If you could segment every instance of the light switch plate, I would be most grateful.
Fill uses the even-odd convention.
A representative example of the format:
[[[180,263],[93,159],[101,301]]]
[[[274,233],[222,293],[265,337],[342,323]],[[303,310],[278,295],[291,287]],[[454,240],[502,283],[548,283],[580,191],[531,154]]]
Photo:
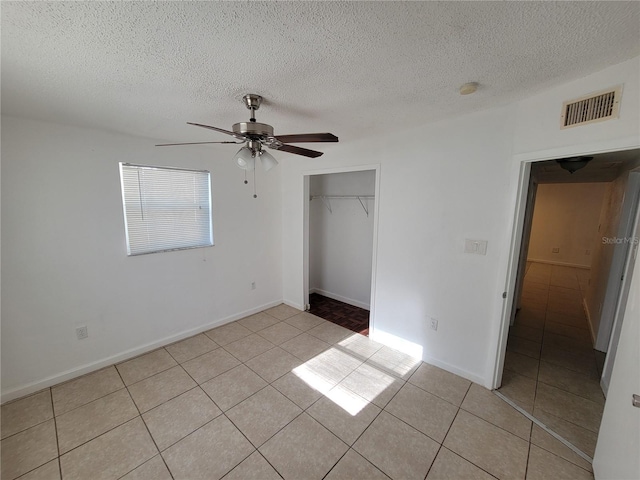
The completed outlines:
[[[484,240],[465,239],[465,245],[464,252],[469,253],[481,255],[486,255],[488,243],[488,241]]]

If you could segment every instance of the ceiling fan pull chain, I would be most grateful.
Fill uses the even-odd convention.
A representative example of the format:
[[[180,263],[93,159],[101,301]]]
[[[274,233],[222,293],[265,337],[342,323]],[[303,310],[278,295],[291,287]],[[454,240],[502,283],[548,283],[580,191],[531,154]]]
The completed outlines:
[[[247,176],[247,172],[245,168],[244,173],[244,184],[248,184]]]
[[[256,187],[256,172],[255,174],[256,169],[254,167],[253,172],[253,177],[254,184],[253,182],[254,190],[253,198],[257,198]]]

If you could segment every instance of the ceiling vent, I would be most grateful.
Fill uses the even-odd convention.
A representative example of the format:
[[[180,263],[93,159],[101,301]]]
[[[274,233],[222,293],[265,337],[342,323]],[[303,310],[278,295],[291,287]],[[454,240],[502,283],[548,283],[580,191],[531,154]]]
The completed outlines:
[[[564,102],[562,110],[561,123],[561,128],[567,128],[597,122],[603,121],[618,117],[622,86],[618,86],[604,91],[594,93],[569,101]]]

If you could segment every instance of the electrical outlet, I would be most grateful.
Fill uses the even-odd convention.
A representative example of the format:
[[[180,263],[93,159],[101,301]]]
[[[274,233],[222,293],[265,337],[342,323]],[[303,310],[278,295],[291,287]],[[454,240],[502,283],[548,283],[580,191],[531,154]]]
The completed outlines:
[[[80,340],[88,338],[88,331],[87,326],[81,326],[76,328],[76,335],[78,340]]]
[[[251,290],[255,290],[256,288],[256,282],[254,281],[255,282],[251,282]]]
[[[431,318],[430,321],[430,326],[432,330],[437,331],[438,327],[438,320],[433,318]]]
[[[559,253],[560,250],[559,247],[553,247],[552,249],[552,253]]]

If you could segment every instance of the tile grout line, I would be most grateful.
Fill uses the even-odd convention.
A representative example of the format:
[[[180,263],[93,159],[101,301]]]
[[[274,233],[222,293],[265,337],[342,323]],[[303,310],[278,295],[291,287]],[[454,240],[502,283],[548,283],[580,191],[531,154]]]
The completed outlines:
[[[388,477],[388,475],[372,462],[363,455],[362,455],[353,448],[358,441],[372,425],[385,409],[387,405],[391,402],[408,381],[408,378],[405,382],[402,378],[400,380],[404,381],[403,386],[398,389],[387,403],[382,407],[380,407],[371,401],[364,399],[368,404],[372,404],[381,409],[367,426],[356,438],[351,445],[347,444],[348,447],[347,451],[340,457],[323,478],[326,478],[329,474],[348,452],[352,450],[384,475]],[[346,443],[328,428],[324,426],[321,422],[317,420],[311,415],[307,411],[314,405],[324,397],[324,394],[303,410],[304,412],[319,423],[323,427],[335,436],[341,441],[346,444]],[[355,369],[348,375],[345,378],[345,379],[363,365],[367,361],[363,362]],[[344,379],[337,383],[333,388],[337,387]],[[418,368],[409,376],[410,379]],[[353,394],[359,396],[361,399],[360,395],[355,392],[352,392]],[[375,353],[371,355],[372,357]],[[391,415],[388,411],[387,413]],[[346,389],[350,391],[350,389]]]
[[[249,443],[254,450],[250,454],[243,458],[234,466],[228,471],[224,475],[226,476],[230,471],[234,469],[249,457],[253,453],[258,450],[253,444],[236,425],[232,422],[230,418],[226,416],[225,412],[223,412],[219,415],[200,426],[188,434],[165,449],[161,452],[159,451],[160,456],[164,459],[162,453],[195,433],[213,422],[217,419],[223,416],[232,424]],[[167,464],[167,468],[173,477],[173,475]]]
[[[73,451],[102,436],[116,429],[138,417],[142,419],[137,406],[131,397],[126,386],[122,388],[91,401],[85,404],[63,413],[60,416],[83,407],[114,393],[118,392],[122,390],[127,390],[127,393],[138,413],[138,415],[123,422],[90,439],[89,439],[61,454],[58,446],[58,454],[57,458],[59,463],[60,474],[62,479],[61,464],[61,457],[68,454]],[[58,441],[58,436],[56,416],[54,416],[54,424],[56,428],[56,441]]]
[[[172,479],[176,479],[166,463],[161,451],[158,446],[155,439],[151,433],[148,426],[145,421],[141,414],[140,417],[142,421],[158,452],[157,454],[163,462]],[[129,472],[119,478],[122,478],[151,460],[156,456],[154,456],[137,466]]]
[[[532,415],[527,412],[498,391],[493,391],[493,393],[506,402],[523,415],[562,443],[582,458],[592,464],[593,459],[579,449],[568,441],[545,425],[545,424]]]
[[[276,474],[284,480],[284,477],[268,459],[256,448],[255,454],[256,453],[268,463],[273,469]],[[230,472],[229,472],[224,476],[229,475]]]
[[[576,397],[582,401],[590,402],[598,406],[602,406],[604,405],[589,398],[584,396],[565,389],[556,385],[540,380],[536,383],[539,383],[551,388],[556,389],[568,395]],[[566,420],[568,423],[574,423],[570,421]],[[590,430],[583,426],[581,427]],[[582,425],[577,425],[580,426]],[[593,432],[596,433],[598,432]]]
[[[14,437],[19,434],[26,432],[26,431],[43,424],[54,418],[55,418],[55,414],[54,417],[44,420],[38,423],[34,424],[19,431],[6,436],[7,437],[2,438],[1,441],[4,441],[13,437]]]
[[[531,448],[532,444],[531,441],[529,441],[527,451],[527,457],[525,465],[525,473],[524,477],[526,480],[528,472],[529,468],[529,464],[531,457]]]
[[[274,345],[273,343],[273,347],[272,347],[267,350],[263,352],[261,352],[250,358],[244,361],[235,355],[224,347],[219,347],[221,348],[230,355],[237,360],[243,365],[247,362],[259,356],[269,352],[280,345]],[[241,339],[237,341],[244,340],[242,339]],[[264,340],[267,340],[262,337]],[[249,337],[245,337],[243,338],[247,338]]]
[[[274,386],[271,384],[291,372],[287,372],[277,378],[272,382],[268,381],[262,377],[250,367],[244,363],[240,364],[244,366],[256,374],[260,378],[268,384],[261,388],[233,406],[224,411],[220,409],[222,413],[234,426],[247,440],[255,449],[257,452],[260,447],[256,447],[251,441],[233,421],[226,413],[230,411],[235,408],[242,403],[251,398],[255,396],[262,391],[269,387],[270,387],[287,400],[297,407],[301,411],[295,417],[288,422],[276,432],[272,435],[259,446],[263,446],[265,444],[274,436],[287,426],[302,414],[306,412],[306,409],[303,409],[289,398],[285,394],[281,392]]]
[[[245,461],[250,457],[256,453],[267,462],[267,463],[281,479],[285,479],[280,473],[257,448],[253,447],[256,449],[250,455],[246,457],[240,462],[223,475],[220,480],[224,480],[226,478],[235,470]],[[235,423],[234,426],[235,428]]]
[[[393,399],[398,393],[402,387],[392,396],[388,403],[384,407],[380,407],[372,402],[367,403],[377,406],[380,410],[372,420],[367,426],[357,437],[352,443],[351,446],[347,444],[349,448],[347,450],[338,460],[331,468],[323,478],[326,478],[329,474],[348,452],[352,450],[359,455],[375,468],[379,471],[384,475],[390,478],[387,474],[376,465],[368,459],[363,455],[353,448],[358,441],[365,433],[371,426],[384,410],[384,409]],[[321,425],[328,430],[335,436],[338,437],[326,427],[320,422],[316,420]],[[323,397],[322,396],[313,403],[313,404],[308,407],[308,409],[310,408]],[[353,393],[359,396],[356,392],[351,392]],[[336,386],[340,384],[340,381]],[[344,440],[343,443],[347,443]],[[311,416],[310,414],[307,415]],[[306,413],[306,408],[305,411]]]
[[[551,413],[547,412],[545,413],[550,416],[561,420],[562,421],[580,429],[593,434],[597,434],[599,432],[596,432],[576,423],[575,422]],[[529,414],[532,415],[533,417],[533,414]]]
[[[301,412],[279,429],[277,431],[258,446],[255,446],[254,444],[240,428],[239,426],[235,424],[231,418],[227,416],[226,412],[222,413],[225,417],[237,430],[247,441],[254,449],[254,451],[242,460],[225,474],[225,476],[227,475],[251,455],[255,452],[257,452],[265,459],[278,475],[282,476],[278,470],[262,454],[258,449],[263,446],[282,430],[285,428],[296,419],[306,411],[301,409]],[[259,391],[272,385],[269,384]]]
[[[540,380],[540,367],[543,361],[541,352],[538,362],[538,372],[536,376],[536,382],[534,394],[534,409],[535,407],[535,403],[538,393],[538,388],[540,384],[548,385],[559,390],[586,400],[592,402],[594,402],[588,398],[584,397],[568,390],[552,385]],[[541,350],[544,346],[546,337],[552,332],[547,332],[548,313],[554,313],[549,310],[548,303],[548,299],[551,294],[551,283],[549,283],[549,288],[547,296],[547,307],[545,310],[545,316],[543,324],[543,337],[541,343]],[[565,368],[576,374],[582,375],[582,373],[559,365],[551,364],[555,368]],[[583,426],[567,420],[566,421],[586,430],[590,430]],[[593,344],[589,347],[593,353],[593,358],[595,362],[595,352],[593,349]],[[556,334],[570,339],[575,340],[573,337],[566,335]],[[579,286],[579,280],[574,271],[575,278]],[[576,289],[581,295],[583,298],[581,288]],[[584,302],[582,302],[582,307],[584,310]],[[572,324],[568,326],[574,327]]]
[[[60,474],[60,478],[63,479],[62,473],[60,457],[61,457],[60,452],[58,434],[57,422],[55,412],[53,398],[53,392],[52,388],[49,388],[50,399],[51,403],[53,417],[54,423],[54,427],[56,438],[56,445],[57,455],[56,459],[58,463],[58,469]]]
[[[461,409],[459,406],[443,438],[442,443],[440,443],[437,451],[432,462],[427,471],[424,478],[427,478],[434,464],[436,459],[440,453],[442,449],[447,447],[444,447],[444,443]],[[468,388],[465,394],[465,398],[468,393],[469,389]],[[463,399],[464,402],[464,396]]]
[[[161,347],[149,353],[152,353],[160,350],[164,350],[175,363],[175,364],[154,373],[148,376],[136,381],[129,384],[126,383],[123,378],[120,371],[117,366],[126,362],[122,362],[119,364],[113,364],[121,379],[121,380],[127,389],[131,386],[135,385],[148,379],[154,377],[167,371],[175,367],[180,365],[173,357],[164,347]],[[135,360],[140,357],[136,357],[130,360]],[[148,354],[146,354],[139,356],[141,357]]]
[[[125,386],[126,391],[134,406],[138,412],[138,416],[142,422],[157,450],[159,455],[168,471],[172,479],[174,479],[173,474],[166,463],[163,456],[162,457],[161,452],[157,445],[155,440],[142,416],[140,409],[133,398],[130,392],[128,387],[125,383],[120,372],[116,367],[115,369],[119,376],[121,380]],[[145,463],[150,460],[150,459],[136,466],[132,471],[139,467]],[[167,351],[167,354],[172,358],[171,354]],[[127,472],[126,475],[131,472]]]
[[[479,469],[483,471],[489,475],[495,478],[495,476],[482,467],[471,461],[460,454],[444,446],[444,443],[456,419],[461,411],[463,411],[480,419],[496,427],[500,428],[506,432],[511,434],[517,436],[511,432],[509,432],[494,424],[462,408],[463,403],[470,391],[473,384],[473,382],[471,382],[463,398],[449,427],[437,452],[433,462],[430,466],[426,476],[425,475],[425,480],[431,470],[440,451],[444,448],[450,451],[456,455],[470,463]]]

